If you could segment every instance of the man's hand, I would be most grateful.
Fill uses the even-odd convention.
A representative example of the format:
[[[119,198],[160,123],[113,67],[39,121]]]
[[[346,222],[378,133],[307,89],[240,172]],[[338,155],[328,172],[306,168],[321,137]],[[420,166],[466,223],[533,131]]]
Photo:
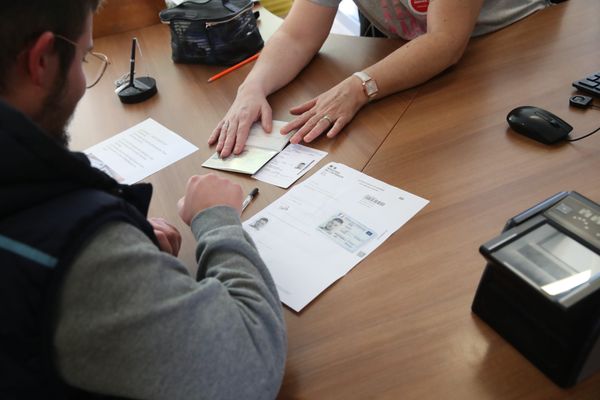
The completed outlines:
[[[151,217],[147,219],[154,229],[155,236],[158,240],[160,250],[168,253],[176,257],[180,249],[182,240],[180,233],[175,227],[162,218]]]
[[[179,214],[181,218],[187,225],[191,225],[191,220],[200,212],[211,207],[221,205],[232,207],[241,215],[243,196],[243,192],[241,186],[221,177],[211,173],[206,175],[201,176],[195,175],[189,178],[185,195],[178,201]]]

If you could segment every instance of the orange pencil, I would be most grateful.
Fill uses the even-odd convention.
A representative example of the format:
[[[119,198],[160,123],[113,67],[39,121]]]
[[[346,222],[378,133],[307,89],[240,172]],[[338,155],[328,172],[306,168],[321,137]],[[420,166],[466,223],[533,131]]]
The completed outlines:
[[[209,83],[245,65],[257,59],[260,53],[258,53],[242,61],[235,65],[234,65],[211,77],[208,80]]]

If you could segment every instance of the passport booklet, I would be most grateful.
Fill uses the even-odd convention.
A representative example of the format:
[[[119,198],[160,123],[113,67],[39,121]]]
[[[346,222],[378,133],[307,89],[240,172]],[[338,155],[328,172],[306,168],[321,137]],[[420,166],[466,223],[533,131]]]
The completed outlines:
[[[274,120],[271,133],[265,132],[259,122],[255,122],[251,128],[246,144],[245,148],[241,154],[237,155],[231,155],[223,160],[216,152],[207,160],[202,165],[203,167],[246,174],[254,174],[266,164],[286,146],[290,138],[295,133],[293,131],[286,135],[280,135],[280,130],[287,122]]]

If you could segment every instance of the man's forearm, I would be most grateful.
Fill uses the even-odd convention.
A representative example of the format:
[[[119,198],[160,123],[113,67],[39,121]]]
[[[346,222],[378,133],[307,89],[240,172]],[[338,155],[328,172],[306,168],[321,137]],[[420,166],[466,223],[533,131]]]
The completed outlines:
[[[65,278],[60,295],[54,340],[57,367],[65,381],[74,386],[94,392],[129,398],[192,399],[214,398],[231,399],[246,398],[251,399],[274,398],[280,386],[284,368],[287,343],[281,305],[277,298],[276,290],[255,248],[245,235],[235,212],[227,207],[217,207],[201,212],[194,223],[203,226],[198,232],[204,242],[198,246],[203,280],[196,282],[179,260],[157,249],[147,237],[134,227],[123,223],[111,224],[102,229],[75,260]]]

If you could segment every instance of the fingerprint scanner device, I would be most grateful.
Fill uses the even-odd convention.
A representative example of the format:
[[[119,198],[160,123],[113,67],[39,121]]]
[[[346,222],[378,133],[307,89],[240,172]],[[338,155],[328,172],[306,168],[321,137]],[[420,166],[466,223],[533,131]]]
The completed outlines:
[[[130,64],[129,82],[117,88],[117,94],[121,102],[128,104],[137,103],[141,102],[153,96],[157,93],[156,80],[148,76],[135,78],[135,57],[137,45],[137,38],[132,38],[132,44]]]
[[[576,192],[560,192],[509,220],[502,233],[480,247],[480,251],[488,262],[476,292],[472,307],[473,312],[516,348],[531,362],[560,387],[571,387],[600,369],[600,206]]]

